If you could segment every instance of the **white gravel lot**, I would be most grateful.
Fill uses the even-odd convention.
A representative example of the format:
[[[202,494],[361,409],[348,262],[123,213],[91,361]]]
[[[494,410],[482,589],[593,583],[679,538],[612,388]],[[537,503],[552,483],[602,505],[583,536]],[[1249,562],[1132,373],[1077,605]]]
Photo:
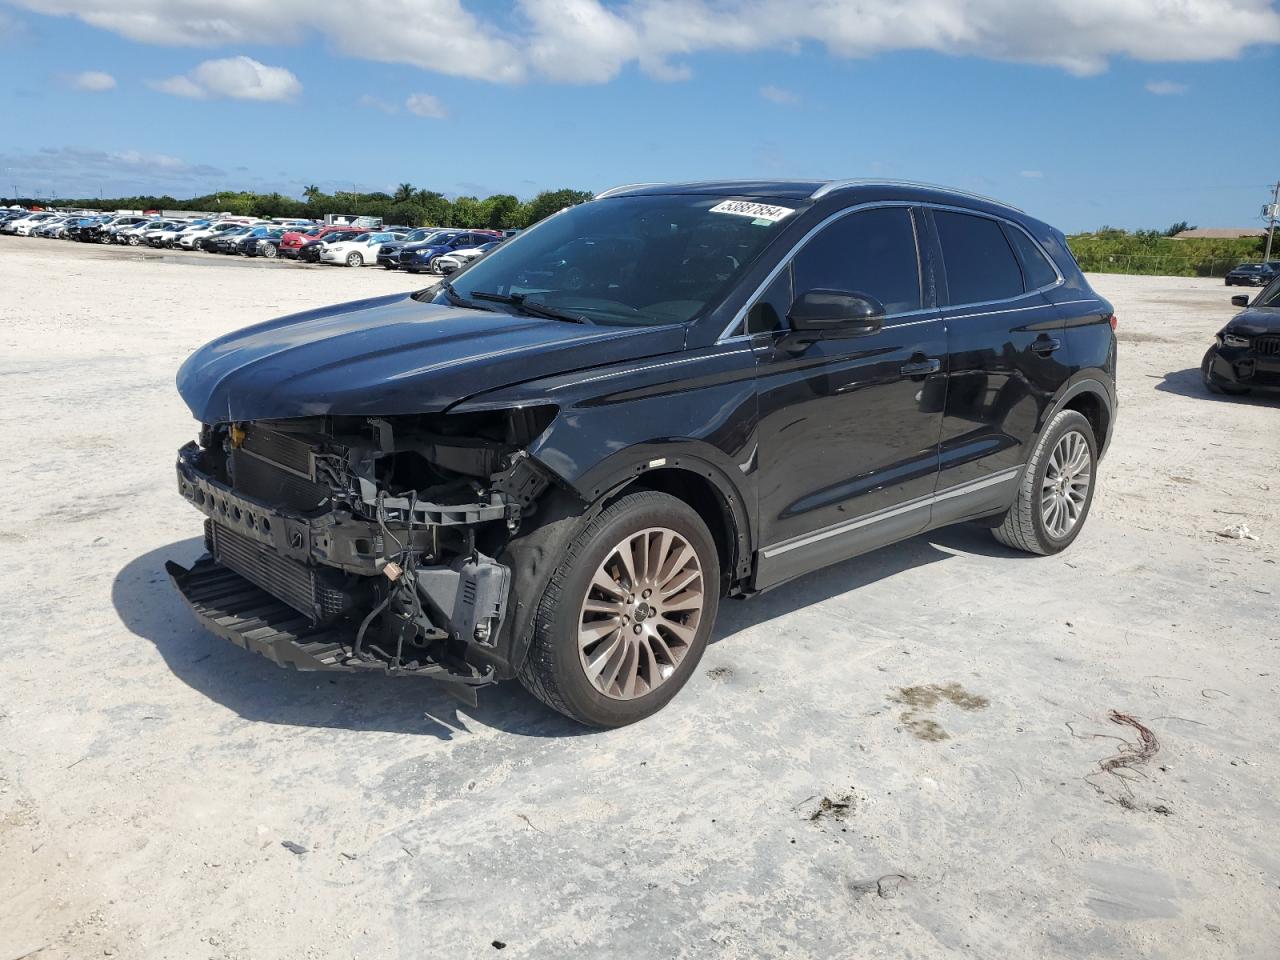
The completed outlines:
[[[728,603],[697,678],[653,720],[613,733],[585,732],[545,710],[513,683],[482,691],[479,709],[465,708],[418,681],[286,673],[199,630],[162,572],[166,558],[188,562],[200,552],[200,517],[176,495],[172,460],[196,427],[172,385],[180,361],[214,335],[285,312],[410,287],[412,278],[382,272],[151,253],[0,237],[0,457],[9,505],[0,516],[0,960],[90,958],[451,958],[552,958],[1275,957],[1280,938],[1280,401],[1207,396],[1196,371],[1212,335],[1233,312],[1221,281],[1095,276],[1120,316],[1122,413],[1087,530],[1063,557],[1018,557],[969,527],[936,533],[821,572],[746,603]],[[1108,720],[1113,710],[1140,720],[1159,741],[1150,758],[1137,756],[1137,729]],[[1242,521],[1259,540],[1227,540],[1214,532]],[[1099,763],[1121,751],[1137,765],[1107,774]]]

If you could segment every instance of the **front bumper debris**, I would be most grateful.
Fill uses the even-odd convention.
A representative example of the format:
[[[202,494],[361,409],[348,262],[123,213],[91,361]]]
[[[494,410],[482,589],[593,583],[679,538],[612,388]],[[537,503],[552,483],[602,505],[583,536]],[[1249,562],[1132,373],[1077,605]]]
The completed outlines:
[[[370,649],[355,655],[356,628],[350,621],[316,625],[299,611],[205,555],[188,569],[170,560],[165,569],[203,627],[242,648],[261,655],[279,665],[305,671],[373,672],[386,675],[423,677],[445,684],[450,693],[473,705],[477,702],[476,689],[494,681],[492,668],[482,671],[461,661],[444,663],[416,659],[408,652],[398,664]]]

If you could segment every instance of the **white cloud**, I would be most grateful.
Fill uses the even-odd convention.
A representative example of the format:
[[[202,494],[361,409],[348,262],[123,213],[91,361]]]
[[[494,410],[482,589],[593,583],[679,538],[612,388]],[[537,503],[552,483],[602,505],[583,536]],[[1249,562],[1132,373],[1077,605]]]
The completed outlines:
[[[295,75],[285,68],[266,65],[246,56],[204,61],[189,73],[154,82],[152,88],[174,95],[199,99],[220,97],[261,101],[286,101],[294,99],[302,90],[302,86]]]
[[[359,98],[357,102],[359,106],[380,111],[387,114],[393,114],[398,112],[398,107],[388,102],[374,96],[368,94],[364,94]]]
[[[792,91],[779,87],[771,85],[767,85],[760,88],[759,92],[761,97],[775,104],[782,105],[797,105],[800,101],[800,97]]]
[[[64,78],[67,85],[75,89],[87,92],[104,92],[114,89],[117,85],[115,78],[110,74],[99,71],[85,71],[69,75]]]
[[[1044,174],[1041,170],[1028,169],[1019,172],[1019,176],[1026,179],[1044,179]]]
[[[422,93],[413,93],[405,100],[405,108],[410,112],[420,117],[439,119],[447,118],[447,111],[439,99],[430,94]]]
[[[1250,45],[1280,44],[1280,13],[1270,0],[946,0],[643,0],[519,0],[513,5],[487,5],[490,14],[481,18],[459,0],[270,0],[8,0],[35,12],[72,17],[142,42],[176,45],[297,44],[319,34],[344,55],[383,62],[405,63],[439,73],[511,83],[535,76],[568,83],[606,82],[631,65],[663,81],[689,76],[684,59],[703,52],[775,51],[791,55],[813,44],[838,57],[864,57],[895,50],[919,50],[1051,66],[1082,75],[1102,72],[1116,56],[1151,62],[1204,61],[1237,58]]]
[[[1171,81],[1150,81],[1145,85],[1145,89],[1150,93],[1161,96],[1178,95],[1185,93],[1190,88],[1187,84]]]

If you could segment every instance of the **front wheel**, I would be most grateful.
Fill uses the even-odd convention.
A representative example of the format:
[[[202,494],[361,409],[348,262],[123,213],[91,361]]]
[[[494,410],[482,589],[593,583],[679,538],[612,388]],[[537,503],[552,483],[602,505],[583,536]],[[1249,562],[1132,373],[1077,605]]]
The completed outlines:
[[[363,256],[358,252],[352,252],[346,256],[345,262],[348,267],[359,267],[363,265]]]
[[[665,706],[688,681],[703,654],[718,608],[720,575],[717,548],[704,522],[688,504],[664,493],[643,491],[621,497],[586,525],[571,542],[538,607],[531,647],[520,672],[521,683],[545,704],[582,723],[598,727],[620,727],[645,718]]]
[[[1017,497],[1002,523],[992,531],[997,540],[1012,548],[1039,555],[1051,555],[1066,549],[1078,535],[1087,517],[1093,498],[1097,459],[1097,444],[1090,422],[1076,410],[1065,410],[1056,415],[1043,432],[1019,482]]]

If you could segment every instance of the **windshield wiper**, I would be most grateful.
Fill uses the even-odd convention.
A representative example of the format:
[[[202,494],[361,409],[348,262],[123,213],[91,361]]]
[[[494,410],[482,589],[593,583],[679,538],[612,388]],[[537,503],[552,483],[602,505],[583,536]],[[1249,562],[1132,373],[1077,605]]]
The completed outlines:
[[[467,299],[458,294],[449,280],[445,279],[440,282],[439,286],[445,293],[450,302],[455,305],[487,312],[493,312],[488,308],[482,307]],[[435,288],[428,287],[424,294]]]
[[[523,294],[508,295],[474,290],[471,295],[473,299],[497,302],[512,305],[524,313],[546,319],[552,319],[581,324],[590,324],[593,322],[581,315],[563,311],[537,301],[531,301]]]

